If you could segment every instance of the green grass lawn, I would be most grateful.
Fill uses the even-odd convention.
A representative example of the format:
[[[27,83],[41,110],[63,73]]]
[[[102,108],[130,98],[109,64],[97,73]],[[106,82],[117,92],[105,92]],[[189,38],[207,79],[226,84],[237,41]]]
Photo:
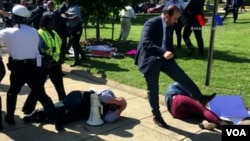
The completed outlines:
[[[177,62],[201,89],[204,94],[210,94],[214,92],[220,95],[231,95],[238,94],[242,96],[248,108],[250,105],[250,90],[249,86],[250,78],[248,75],[250,74],[250,41],[249,37],[250,31],[250,13],[241,13],[240,11],[237,23],[233,23],[232,14],[229,14],[223,26],[217,26],[215,35],[213,57],[210,81],[210,86],[205,86],[207,67],[207,57],[200,57],[198,54],[198,50],[196,47],[195,53],[190,57],[186,57],[187,50],[183,40],[182,43],[182,48],[180,49],[175,48],[178,57]],[[94,75],[98,75],[106,79],[117,81],[123,84],[134,86],[139,88],[146,89],[146,85],[141,73],[139,72],[134,64],[134,57],[128,56],[122,59],[110,58],[90,58],[82,63],[83,70],[89,72]],[[132,20],[133,25],[127,42],[123,43],[116,41],[114,43],[120,53],[124,53],[132,49],[136,49],[139,41],[143,23],[153,15],[138,15],[136,20]],[[206,53],[207,55],[210,41],[210,28],[212,24],[208,23],[203,28],[203,35]],[[162,75],[160,77],[160,94],[164,94],[166,88],[172,81],[168,76]],[[101,38],[111,39],[111,25],[106,24],[105,27],[101,29]],[[87,28],[87,38],[95,38],[95,28]],[[120,30],[119,20],[115,26],[114,41],[118,38]],[[193,44],[197,46],[193,33],[191,37]],[[72,60],[66,62],[71,64]],[[174,44],[176,44],[175,38],[174,36]]]

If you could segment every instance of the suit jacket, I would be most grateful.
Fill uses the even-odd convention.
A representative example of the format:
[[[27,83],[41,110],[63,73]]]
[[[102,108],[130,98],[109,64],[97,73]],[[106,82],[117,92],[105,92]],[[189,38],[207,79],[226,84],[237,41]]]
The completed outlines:
[[[157,16],[147,21],[144,25],[143,30],[141,35],[141,39],[138,46],[135,60],[135,64],[138,65],[138,69],[143,73],[146,73],[157,59],[164,59],[163,56],[166,50],[162,48],[163,32],[163,27],[162,20],[161,16]],[[173,47],[172,40],[171,38],[167,47],[167,50],[173,52]],[[168,30],[173,30],[172,28]],[[170,31],[168,32],[173,32],[171,31]]]
[[[31,15],[29,23],[31,24],[29,25],[33,25],[34,28],[39,29],[39,27],[40,21],[42,17],[44,12],[47,12],[45,11],[47,10],[42,7],[39,7],[35,8],[35,9],[31,11]]]

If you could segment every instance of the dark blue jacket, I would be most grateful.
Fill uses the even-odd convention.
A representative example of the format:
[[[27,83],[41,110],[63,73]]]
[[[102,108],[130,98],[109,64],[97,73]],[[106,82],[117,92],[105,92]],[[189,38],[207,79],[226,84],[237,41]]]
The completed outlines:
[[[166,50],[161,47],[162,46],[163,32],[163,27],[162,20],[161,16],[157,16],[147,21],[144,25],[143,30],[141,35],[141,39],[138,46],[137,50],[137,54],[135,60],[135,64],[138,65],[139,70],[143,73],[146,73],[152,65],[157,59],[164,59],[163,56]],[[167,46],[167,50],[173,52],[173,47],[172,43]]]

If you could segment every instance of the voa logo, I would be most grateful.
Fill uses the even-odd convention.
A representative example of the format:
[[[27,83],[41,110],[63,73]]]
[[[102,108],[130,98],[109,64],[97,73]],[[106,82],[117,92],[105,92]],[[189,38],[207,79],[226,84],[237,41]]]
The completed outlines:
[[[245,130],[243,129],[226,129],[227,136],[247,136]]]

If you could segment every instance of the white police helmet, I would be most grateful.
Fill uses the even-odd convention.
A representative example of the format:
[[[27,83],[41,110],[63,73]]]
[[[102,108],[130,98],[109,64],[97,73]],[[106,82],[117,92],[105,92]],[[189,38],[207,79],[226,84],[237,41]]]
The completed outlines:
[[[21,5],[15,5],[12,9],[12,14],[22,17],[29,18],[31,15],[31,13],[25,6]]]

